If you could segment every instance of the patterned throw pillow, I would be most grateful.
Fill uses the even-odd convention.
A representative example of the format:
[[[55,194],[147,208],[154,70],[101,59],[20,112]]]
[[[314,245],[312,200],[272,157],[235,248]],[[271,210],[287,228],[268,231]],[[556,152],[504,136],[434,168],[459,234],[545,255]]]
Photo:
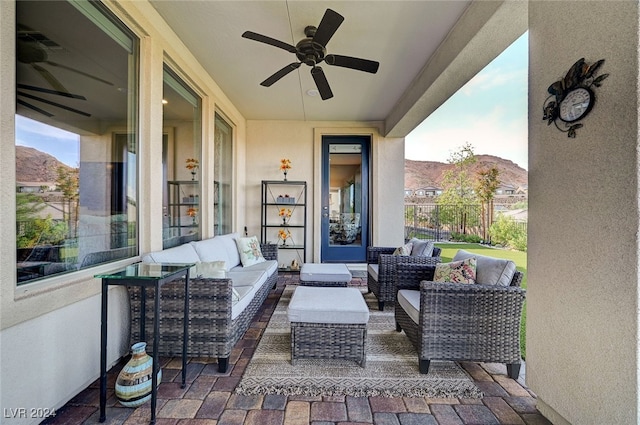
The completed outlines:
[[[410,242],[398,248],[391,254],[395,256],[404,255],[410,255],[413,246],[414,245]]]
[[[476,257],[472,257],[467,259],[459,261],[447,263],[439,263],[436,265],[434,277],[434,282],[445,283],[463,283],[474,284],[476,277]]]
[[[247,267],[252,265],[266,261],[261,252],[260,245],[258,241],[256,235],[251,237],[241,237],[236,239],[238,250],[243,267]]]

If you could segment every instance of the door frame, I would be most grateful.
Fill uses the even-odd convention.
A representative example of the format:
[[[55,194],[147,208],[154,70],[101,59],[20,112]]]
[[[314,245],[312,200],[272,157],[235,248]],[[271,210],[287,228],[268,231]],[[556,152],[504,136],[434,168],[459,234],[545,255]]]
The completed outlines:
[[[376,127],[366,127],[358,128],[346,127],[342,128],[338,127],[333,127],[329,128],[314,128],[314,165],[313,196],[308,199],[313,199],[313,204],[310,206],[309,211],[312,235],[312,243],[311,252],[307,255],[313,262],[318,263],[321,261],[321,244],[322,184],[322,146],[323,136],[369,136],[369,155],[368,202],[367,206],[369,215],[368,228],[363,228],[362,231],[367,233],[368,245],[371,245],[373,230],[372,231],[373,213],[372,209],[374,193],[372,183],[374,179],[374,171],[373,166],[375,154],[375,150],[379,136],[379,129]]]

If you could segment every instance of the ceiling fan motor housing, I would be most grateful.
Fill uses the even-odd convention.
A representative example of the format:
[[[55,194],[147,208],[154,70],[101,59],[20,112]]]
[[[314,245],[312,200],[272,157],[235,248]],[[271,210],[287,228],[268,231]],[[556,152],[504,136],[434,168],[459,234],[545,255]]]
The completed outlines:
[[[321,62],[324,58],[326,54],[326,47],[312,40],[316,33],[317,28],[313,26],[307,26],[304,31],[307,38],[305,38],[299,41],[296,46],[296,55],[299,61],[304,63],[307,65],[312,67]]]

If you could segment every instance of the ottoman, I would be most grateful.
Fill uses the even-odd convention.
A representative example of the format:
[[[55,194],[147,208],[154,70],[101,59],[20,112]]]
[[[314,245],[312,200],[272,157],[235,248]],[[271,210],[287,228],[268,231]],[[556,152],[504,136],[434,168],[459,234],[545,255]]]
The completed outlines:
[[[303,263],[300,273],[300,285],[307,286],[342,287],[346,287],[352,278],[351,273],[345,264],[334,264],[324,263],[320,264],[312,263]]]
[[[361,292],[355,288],[323,287],[316,287],[298,286],[291,299],[288,309],[288,317],[291,324],[291,363],[295,366],[297,359],[337,359],[352,360],[356,362],[363,368],[366,364],[366,350],[367,324],[369,317],[369,310]]]

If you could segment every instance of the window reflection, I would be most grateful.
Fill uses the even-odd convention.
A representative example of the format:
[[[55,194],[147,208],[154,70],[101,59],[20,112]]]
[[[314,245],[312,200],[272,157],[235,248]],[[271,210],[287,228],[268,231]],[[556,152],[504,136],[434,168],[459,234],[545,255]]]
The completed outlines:
[[[135,132],[137,115],[137,39],[109,12],[97,3],[85,2],[17,1],[16,6],[16,131],[17,279],[19,285],[57,274],[69,272],[137,254],[137,136]]]
[[[165,65],[163,81],[163,176],[162,183],[164,187],[163,247],[167,248],[179,245],[192,240],[199,240],[202,211],[201,199],[201,99],[177,74]]]
[[[333,245],[362,245],[362,228],[360,220],[362,211],[362,147],[358,144],[333,144],[329,146],[330,158],[329,176],[330,186],[330,206],[329,243]]]

